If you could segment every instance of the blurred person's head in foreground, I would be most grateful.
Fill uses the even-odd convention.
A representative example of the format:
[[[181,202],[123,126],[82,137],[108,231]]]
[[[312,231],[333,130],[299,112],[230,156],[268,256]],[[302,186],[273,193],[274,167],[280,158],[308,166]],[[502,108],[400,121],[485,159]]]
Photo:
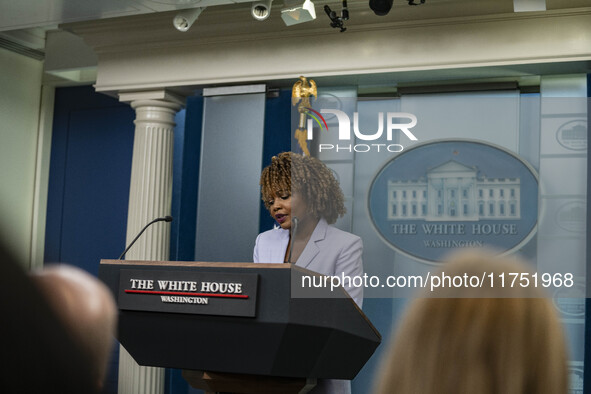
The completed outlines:
[[[103,387],[106,376],[107,366],[113,346],[117,320],[117,308],[113,297],[109,289],[99,280],[84,270],[68,265],[59,264],[50,266],[34,272],[32,276],[41,290],[46,296],[50,305],[65,324],[69,334],[78,345],[89,357],[92,363],[89,367],[99,390]]]
[[[508,273],[531,273],[526,263],[514,258],[496,257],[488,251],[471,250],[454,255],[445,262],[439,272],[451,276],[475,275],[486,278],[482,288],[460,288],[440,287],[411,301],[385,356],[377,384],[377,393],[424,394],[562,394],[567,392],[568,384],[566,344],[559,319],[551,302],[539,287],[508,287]],[[505,288],[500,288],[501,284],[498,275],[505,273]],[[491,288],[490,274],[496,278]]]
[[[96,362],[96,357],[91,357],[90,351],[86,350],[78,338],[74,338],[71,320],[63,318],[58,298],[49,296],[20,261],[12,255],[0,240],[0,270],[3,283],[0,287],[0,309],[4,318],[0,328],[0,347],[6,361],[0,371],[0,391],[8,393],[30,393],[89,394],[101,392],[96,380],[96,371],[92,371]],[[40,281],[47,281],[54,294],[56,287],[62,283],[45,278]],[[69,300],[75,304],[86,304],[87,300]],[[95,338],[90,334],[87,341],[91,341]],[[86,314],[82,313],[78,318],[85,318]],[[90,297],[96,300],[96,293]]]

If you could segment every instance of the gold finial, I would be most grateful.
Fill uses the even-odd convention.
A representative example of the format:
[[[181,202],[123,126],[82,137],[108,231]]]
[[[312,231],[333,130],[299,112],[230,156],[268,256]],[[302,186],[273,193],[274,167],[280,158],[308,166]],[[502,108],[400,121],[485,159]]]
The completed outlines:
[[[299,123],[294,135],[303,152],[303,155],[310,156],[306,139],[307,135],[306,126],[306,114],[310,105],[310,96],[317,98],[317,87],[314,80],[310,80],[308,81],[306,77],[300,76],[299,80],[293,85],[292,92],[292,105],[298,105],[299,119]]]

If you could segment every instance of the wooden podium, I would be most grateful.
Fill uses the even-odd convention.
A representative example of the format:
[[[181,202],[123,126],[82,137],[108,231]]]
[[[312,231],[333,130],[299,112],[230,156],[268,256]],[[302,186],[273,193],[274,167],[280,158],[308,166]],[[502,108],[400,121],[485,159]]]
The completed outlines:
[[[380,334],[344,290],[340,287],[331,289],[330,282],[322,282],[323,276],[291,264],[223,263],[101,260],[99,276],[111,289],[119,305],[118,339],[139,365],[182,369],[184,378],[194,387],[212,391],[272,393],[304,392],[313,385],[316,379],[353,379],[374,352],[381,340]]]

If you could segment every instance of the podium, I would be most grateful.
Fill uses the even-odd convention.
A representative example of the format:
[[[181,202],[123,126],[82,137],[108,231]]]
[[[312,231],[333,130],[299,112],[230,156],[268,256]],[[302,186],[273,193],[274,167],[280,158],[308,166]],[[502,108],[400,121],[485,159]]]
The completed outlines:
[[[244,392],[268,392],[261,387],[284,387],[281,392],[301,392],[315,379],[353,379],[371,356],[382,340],[379,333],[342,287],[334,287],[319,274],[291,264],[219,263],[166,261],[100,260],[99,277],[113,292],[119,307],[118,339],[139,365],[181,369],[186,380],[195,387],[213,391],[237,391],[237,387],[243,387]]]

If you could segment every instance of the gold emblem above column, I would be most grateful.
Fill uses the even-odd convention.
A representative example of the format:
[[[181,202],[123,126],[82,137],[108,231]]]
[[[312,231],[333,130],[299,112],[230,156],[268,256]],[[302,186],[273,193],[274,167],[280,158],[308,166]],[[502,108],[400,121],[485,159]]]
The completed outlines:
[[[310,105],[310,96],[317,98],[317,87],[315,81],[310,79],[309,82],[306,77],[300,76],[298,81],[293,85],[292,92],[292,104],[293,106],[297,105],[299,116],[299,123],[294,135],[304,155],[310,156],[310,154],[306,138],[307,137],[306,120]]]

